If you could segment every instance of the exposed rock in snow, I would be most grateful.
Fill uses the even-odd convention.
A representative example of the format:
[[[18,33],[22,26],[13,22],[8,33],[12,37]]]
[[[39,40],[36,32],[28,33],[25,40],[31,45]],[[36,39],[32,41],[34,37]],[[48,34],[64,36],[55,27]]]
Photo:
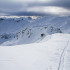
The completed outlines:
[[[62,17],[51,16],[47,16],[43,17],[38,17],[33,19],[33,17],[15,17],[17,18],[13,17],[9,18],[10,17],[1,17],[0,20],[0,44],[4,45],[2,44],[9,41],[9,44],[11,41],[11,45],[14,44],[12,45],[20,44],[24,44],[33,43],[42,39],[46,36],[50,35],[48,34],[61,33],[70,33],[69,26],[70,28],[70,24],[69,21],[70,17]],[[45,34],[44,35],[42,38],[41,34]],[[13,44],[12,42],[13,40]],[[7,40],[4,40],[5,39]]]

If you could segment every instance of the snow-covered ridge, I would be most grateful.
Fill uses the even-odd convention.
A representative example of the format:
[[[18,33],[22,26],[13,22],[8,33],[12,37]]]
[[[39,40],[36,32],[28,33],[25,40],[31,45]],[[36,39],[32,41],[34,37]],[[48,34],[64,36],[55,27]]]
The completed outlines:
[[[14,44],[12,45],[19,44],[26,44],[31,43],[38,42],[44,38],[45,37],[52,34],[57,33],[70,33],[70,17],[62,17],[50,16],[47,16],[43,17],[1,17],[0,20],[0,44],[5,45],[10,45]]]
[[[36,18],[32,17],[1,17],[0,20],[0,70],[70,70],[70,17],[63,17],[49,16],[45,16],[43,17],[34,17]]]

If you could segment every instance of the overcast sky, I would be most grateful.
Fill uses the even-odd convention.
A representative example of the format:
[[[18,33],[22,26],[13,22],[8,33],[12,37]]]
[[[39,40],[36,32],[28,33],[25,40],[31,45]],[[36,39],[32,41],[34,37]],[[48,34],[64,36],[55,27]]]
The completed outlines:
[[[0,0],[0,16],[8,15],[12,16],[10,15],[17,16],[30,15],[42,15],[42,16],[47,14],[60,15],[70,15],[70,0]]]

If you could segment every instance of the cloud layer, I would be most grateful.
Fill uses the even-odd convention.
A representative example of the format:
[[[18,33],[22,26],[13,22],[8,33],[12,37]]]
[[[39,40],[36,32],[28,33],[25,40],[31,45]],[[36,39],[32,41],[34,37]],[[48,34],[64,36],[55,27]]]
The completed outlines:
[[[0,2],[0,13],[1,17],[3,15],[11,15],[9,16],[14,15],[18,16],[29,15],[37,15],[35,16],[39,15],[43,15],[41,16],[49,14],[56,15],[70,15],[70,1],[68,0],[36,0],[38,1],[34,0],[25,0],[27,1],[23,0],[3,0],[1,1]]]

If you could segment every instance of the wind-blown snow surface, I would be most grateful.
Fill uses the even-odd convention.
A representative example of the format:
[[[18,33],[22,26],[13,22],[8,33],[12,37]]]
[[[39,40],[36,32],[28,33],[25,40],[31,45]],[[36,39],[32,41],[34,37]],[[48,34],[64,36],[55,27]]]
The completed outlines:
[[[70,70],[70,17],[66,16],[67,17],[62,16],[64,17],[48,16],[44,16],[46,17],[9,17],[11,18],[7,17],[1,17],[0,20],[0,46],[1,44],[0,49],[0,70]]]
[[[68,34],[53,34],[49,40],[47,42],[45,38],[45,40],[40,42],[41,43],[36,43],[23,45],[9,46],[0,46],[0,70],[70,70],[70,60],[69,62],[70,58],[70,35]]]

